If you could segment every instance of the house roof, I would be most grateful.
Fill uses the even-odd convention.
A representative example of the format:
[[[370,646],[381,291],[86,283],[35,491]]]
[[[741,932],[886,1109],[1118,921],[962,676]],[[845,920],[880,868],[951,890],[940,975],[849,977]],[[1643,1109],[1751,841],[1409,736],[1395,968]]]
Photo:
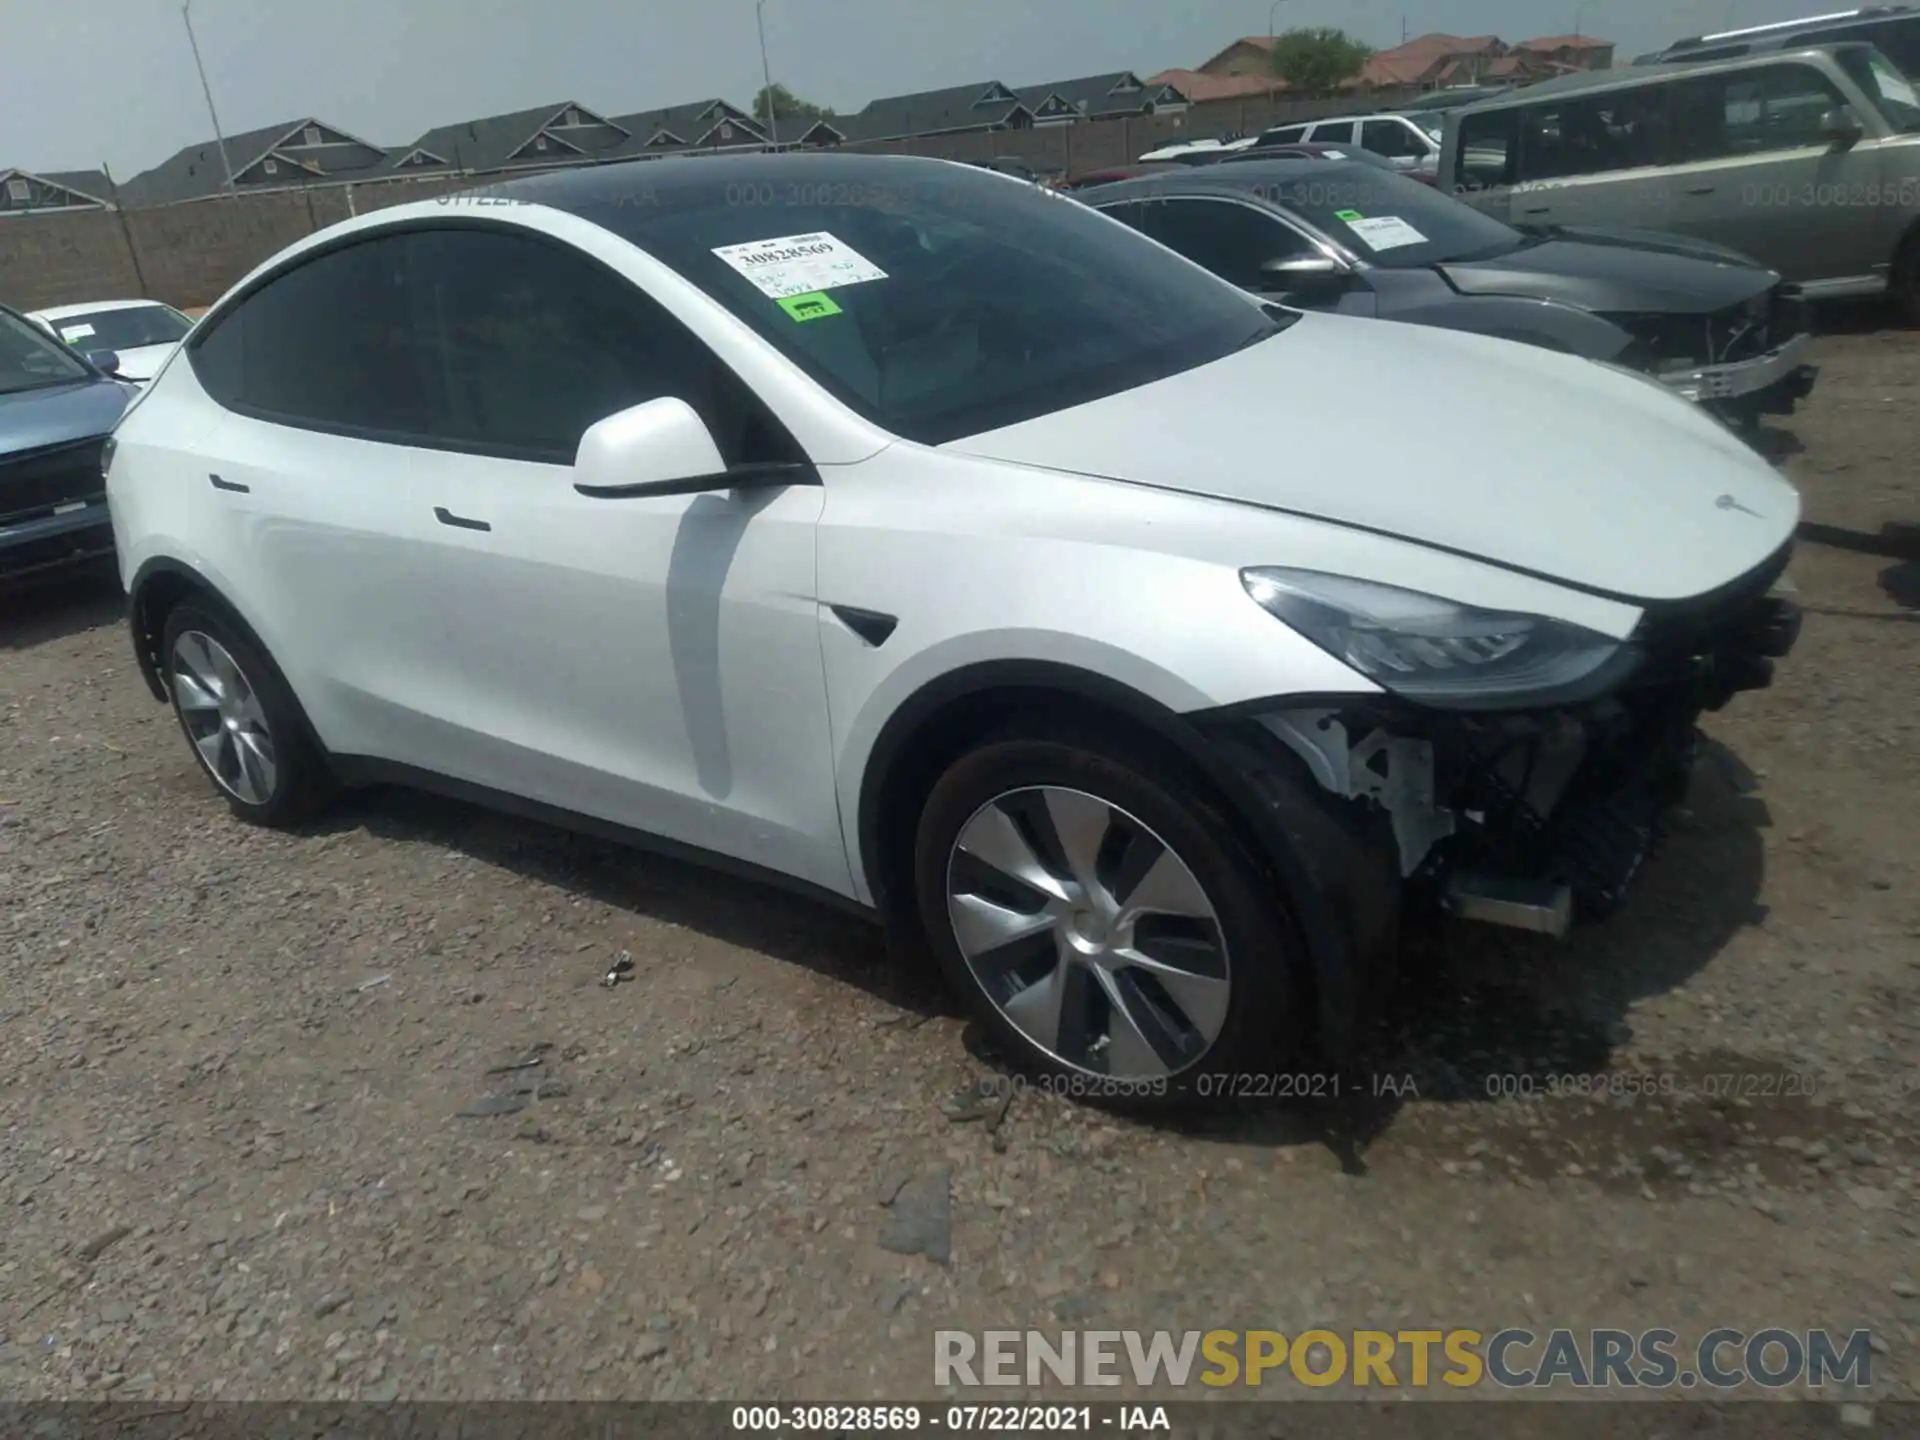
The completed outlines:
[[[569,100],[437,127],[404,146],[393,147],[377,172],[385,176],[405,172],[398,163],[415,151],[423,151],[445,163],[452,171],[483,172],[508,168],[517,163],[549,163],[567,158],[590,158],[611,149],[611,145],[592,146],[584,138],[572,139],[549,133],[557,144],[535,159],[514,159],[544,129],[554,124],[571,108],[592,121],[605,121],[605,117],[578,102]]]
[[[69,172],[55,172],[49,171],[27,172],[44,182],[104,203],[111,199],[112,187],[104,170],[95,169]]]
[[[1018,94],[997,80],[986,80],[942,89],[873,99],[856,114],[815,122],[808,134],[825,126],[847,141],[877,140],[1003,125],[1025,109]]]
[[[1237,76],[1220,76],[1193,70],[1173,69],[1160,72],[1146,78],[1149,86],[1174,85],[1192,103],[1198,104],[1232,99],[1261,97],[1284,91],[1288,88],[1284,82],[1275,77],[1259,75]]]
[[[1015,93],[1023,104],[1038,117],[1052,96],[1080,114],[1088,117],[1142,113],[1148,104],[1156,101],[1172,82],[1148,83],[1133,71],[1106,74],[1019,88]],[[1165,98],[1163,103],[1183,103],[1187,97],[1182,92]]]
[[[162,204],[219,194],[225,187],[226,177],[219,146],[209,141],[186,147],[159,165],[131,178],[120,187],[123,200],[140,204]],[[309,126],[316,125],[376,152],[382,149],[328,122],[310,116],[226,137],[225,144],[226,159],[236,177],[283,146],[289,145]],[[283,156],[315,179],[335,173],[293,156]],[[364,168],[371,172],[377,164],[371,163]]]
[[[1358,77],[1359,83],[1371,86],[1388,86],[1415,83],[1444,60],[1461,55],[1499,56],[1506,48],[1496,35],[1462,37],[1441,33],[1433,33],[1415,38],[1397,47],[1377,52],[1368,59]]]
[[[724,144],[763,144],[766,138],[764,127],[749,112],[720,97],[704,99],[610,118],[610,122],[628,132],[628,137],[602,153],[607,159],[623,159],[701,145],[718,125],[729,122],[736,127],[736,137]],[[788,121],[788,128],[797,131],[794,121]]]
[[[1274,36],[1243,36],[1233,41],[1202,63],[1200,69],[1203,70],[1223,60],[1234,50],[1242,46],[1249,46],[1271,55],[1278,37]]]
[[[1589,51],[1614,48],[1613,42],[1590,36],[1553,36],[1536,38],[1518,42],[1511,47],[1513,51],[1538,52],[1548,52],[1565,49]]]

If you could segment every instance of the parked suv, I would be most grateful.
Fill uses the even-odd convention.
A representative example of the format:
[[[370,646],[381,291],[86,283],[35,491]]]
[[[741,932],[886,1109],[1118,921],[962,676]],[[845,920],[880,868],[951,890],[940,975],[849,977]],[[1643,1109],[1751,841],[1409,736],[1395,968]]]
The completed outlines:
[[[1802,286],[1809,300],[1893,293],[1908,316],[1920,319],[1920,95],[1889,58],[1870,45],[1842,45],[1776,52],[1701,64],[1653,66],[1564,77],[1447,115],[1439,182],[1476,207],[1523,228],[1587,225],[1672,232],[1733,247]]]
[[[1275,127],[1261,133],[1254,143],[1261,147],[1304,144],[1358,147],[1390,159],[1398,170],[1434,173],[1438,166],[1443,117],[1439,112],[1415,111],[1338,117]]]
[[[1920,74],[1920,10],[1910,6],[1875,6],[1772,23],[1685,39],[1660,52],[1640,58],[1635,64],[1698,62],[1831,43],[1864,43],[1876,46],[1910,76]]]

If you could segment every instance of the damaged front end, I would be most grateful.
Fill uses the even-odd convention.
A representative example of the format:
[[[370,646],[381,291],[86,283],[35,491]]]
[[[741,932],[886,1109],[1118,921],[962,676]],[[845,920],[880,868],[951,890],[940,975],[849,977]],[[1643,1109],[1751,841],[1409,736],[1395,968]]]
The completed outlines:
[[[1635,337],[1619,363],[1647,372],[1682,398],[1702,404],[1736,424],[1752,425],[1763,415],[1788,415],[1813,391],[1819,371],[1810,361],[1812,338],[1806,303],[1798,287],[1781,283],[1745,302],[1708,314],[1609,314],[1609,318]]]
[[[1773,661],[1789,652],[1799,630],[1799,609],[1779,590],[1787,551],[1720,593],[1647,611],[1605,691],[1535,708],[1477,709],[1421,704],[1396,695],[1347,704],[1304,705],[1258,714],[1253,723],[1299,759],[1321,790],[1375,812],[1388,823],[1407,894],[1459,916],[1562,936],[1576,918],[1603,917],[1617,906],[1662,832],[1663,817],[1683,800],[1700,743],[1699,719],[1741,693],[1771,684]]]

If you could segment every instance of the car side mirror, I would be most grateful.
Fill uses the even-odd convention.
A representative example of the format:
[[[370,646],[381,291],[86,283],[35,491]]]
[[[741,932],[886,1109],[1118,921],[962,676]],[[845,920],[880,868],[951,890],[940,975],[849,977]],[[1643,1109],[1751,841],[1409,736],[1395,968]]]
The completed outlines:
[[[120,367],[120,359],[116,351],[110,350],[93,350],[83,352],[85,359],[95,368],[108,375],[116,375]]]
[[[573,469],[574,489],[590,498],[627,499],[767,488],[818,481],[809,465],[790,463],[748,464],[729,468],[705,422],[687,402],[675,397],[661,397],[605,417],[588,428],[579,442]]]
[[[1281,292],[1302,293],[1328,290],[1343,284],[1351,273],[1351,267],[1334,257],[1322,254],[1271,259],[1260,266],[1260,275],[1270,288]]]
[[[1832,144],[1839,146],[1853,145],[1865,135],[1864,127],[1850,105],[1842,105],[1828,110],[1822,115],[1819,128],[1821,136]]]

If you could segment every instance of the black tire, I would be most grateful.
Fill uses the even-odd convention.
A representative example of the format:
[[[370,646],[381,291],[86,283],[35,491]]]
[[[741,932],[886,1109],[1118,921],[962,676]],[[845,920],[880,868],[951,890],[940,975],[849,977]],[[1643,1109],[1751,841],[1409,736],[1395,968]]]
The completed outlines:
[[[1920,327],[1920,228],[1916,228],[1905,239],[1895,259],[1890,279],[1890,298],[1897,313],[1906,324]]]
[[[303,713],[278,669],[245,630],[216,610],[188,601],[170,609],[162,632],[161,662],[175,716],[195,758],[236,816],[250,823],[275,828],[290,827],[309,817],[329,798],[334,788],[325,759],[312,739]],[[256,701],[271,755],[271,782],[262,786],[235,779],[229,758],[242,754],[236,742],[224,747],[220,771],[195,739],[208,728],[204,709],[189,715],[177,669],[181,639],[195,636],[210,638],[232,660],[243,690]],[[250,780],[258,781],[261,771],[249,771]],[[258,790],[258,798],[248,798],[247,789]]]
[[[1062,733],[993,740],[957,760],[931,790],[918,821],[914,859],[916,903],[922,924],[943,971],[1012,1066],[1043,1088],[1102,1107],[1140,1113],[1226,1106],[1240,1099],[1312,1094],[1313,1082],[1304,1075],[1303,1042],[1311,1031],[1305,953],[1272,878],[1240,840],[1233,825],[1193,782],[1101,735]],[[1183,862],[1213,908],[1230,986],[1224,1015],[1212,1043],[1164,1077],[1131,1082],[1066,1062],[1030,1038],[1004,1014],[964,955],[949,913],[949,867],[953,853],[967,824],[996,798],[1038,786],[1083,792],[1139,821]],[[1045,968],[1059,945],[1048,938],[1030,963]],[[1103,992],[1091,1003],[1111,1007]]]

